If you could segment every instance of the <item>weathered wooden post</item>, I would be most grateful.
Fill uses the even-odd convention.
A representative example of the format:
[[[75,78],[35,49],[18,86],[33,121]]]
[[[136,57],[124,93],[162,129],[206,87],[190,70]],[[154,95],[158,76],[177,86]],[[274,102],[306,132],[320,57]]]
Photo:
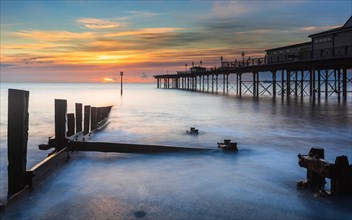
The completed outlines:
[[[65,145],[67,140],[66,137],[66,122],[67,104],[67,100],[55,99],[55,145],[56,151],[60,151]]]
[[[8,197],[10,197],[18,192],[24,188],[26,184],[25,174],[26,172],[27,143],[28,137],[28,131],[29,115],[28,110],[29,96],[29,92],[27,91],[12,89],[8,89],[8,100]]]
[[[85,105],[84,108],[84,133],[83,131],[84,135],[88,134],[90,130],[89,131],[90,126],[90,122],[91,106],[89,105]]]
[[[82,131],[82,103],[75,103],[75,107],[76,123],[76,133],[78,133]]]
[[[315,187],[320,188],[324,186],[325,184],[325,177],[324,177],[309,169],[307,169],[307,178],[308,182],[310,185],[310,187]],[[314,147],[312,148],[311,148],[308,155],[312,157],[323,159],[324,159],[324,148]]]
[[[97,123],[101,122],[103,118],[102,115],[102,107],[97,107]]]
[[[75,134],[75,120],[74,113],[68,113],[67,116],[68,123],[66,124],[68,124],[67,135],[69,137]]]
[[[94,131],[97,127],[97,108],[95,107],[91,107],[91,131]]]

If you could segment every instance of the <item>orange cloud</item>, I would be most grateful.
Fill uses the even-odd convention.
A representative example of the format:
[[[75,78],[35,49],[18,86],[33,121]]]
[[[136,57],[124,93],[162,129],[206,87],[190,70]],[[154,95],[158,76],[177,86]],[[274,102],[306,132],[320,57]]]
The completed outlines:
[[[26,30],[13,33],[17,36],[42,41],[66,41],[74,39],[84,39],[95,38],[97,35],[95,33],[89,32],[79,32],[59,31],[51,31],[31,30]]]

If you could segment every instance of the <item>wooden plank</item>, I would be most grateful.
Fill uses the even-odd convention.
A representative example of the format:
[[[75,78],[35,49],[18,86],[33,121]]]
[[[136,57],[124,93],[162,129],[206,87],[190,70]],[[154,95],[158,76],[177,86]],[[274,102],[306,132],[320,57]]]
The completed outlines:
[[[75,108],[76,124],[76,133],[78,133],[82,131],[82,103],[75,103]]]
[[[29,113],[28,112],[29,96],[29,92],[27,91],[13,89],[9,89],[8,92],[8,155],[8,198],[20,191],[25,187],[25,179],[27,150],[28,130]]]
[[[27,176],[27,185],[32,186],[42,181],[48,176],[57,168],[62,164],[66,162],[69,158],[67,148],[63,148],[62,150],[53,154],[49,156],[26,172]]]
[[[91,107],[90,105],[85,105],[84,108],[84,132],[83,132],[85,135],[89,133],[90,123]]]
[[[194,148],[178,147],[171,146],[153,145],[132,144],[122,143],[118,143],[96,142],[84,142],[74,141],[68,143],[68,149],[71,151],[90,151],[107,152],[130,153],[154,153],[179,152],[202,151],[209,151],[209,149]]]
[[[66,139],[66,122],[67,104],[67,100],[55,99],[55,147],[57,151],[59,151],[64,148],[62,147],[65,145]]]
[[[74,113],[68,113],[67,116],[67,122],[68,120],[67,126],[68,124],[67,135],[68,137],[74,135],[75,133],[75,120]]]

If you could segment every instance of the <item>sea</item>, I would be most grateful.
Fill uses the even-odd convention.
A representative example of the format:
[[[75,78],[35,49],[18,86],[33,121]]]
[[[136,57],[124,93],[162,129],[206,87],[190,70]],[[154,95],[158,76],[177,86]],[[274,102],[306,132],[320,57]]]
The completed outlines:
[[[54,99],[66,99],[68,104],[68,113],[74,113],[75,103],[94,106],[102,106],[113,105],[108,126],[101,132],[94,135],[91,141],[164,145],[210,149],[205,153],[158,154],[154,155],[87,152],[80,152],[68,165],[61,168],[27,199],[23,199],[14,207],[7,208],[0,217],[7,219],[62,219],[63,215],[67,219],[134,219],[138,218],[157,219],[352,219],[352,198],[347,196],[323,197],[311,190],[297,190],[296,182],[306,178],[306,170],[298,165],[297,154],[307,154],[312,147],[321,147],[325,149],[325,159],[333,163],[338,155],[347,155],[351,165],[352,157],[352,99],[350,93],[347,100],[339,100],[334,96],[313,101],[310,96],[285,98],[268,96],[254,97],[247,95],[240,97],[235,94],[208,93],[171,89],[157,89],[155,83],[134,84],[125,82],[122,96],[119,83],[1,83],[0,158],[0,199],[5,202],[7,194],[7,102],[9,88],[29,90],[29,132],[27,162],[27,170],[44,159],[50,152],[39,150],[38,145],[47,142],[49,137],[54,136]],[[222,142],[226,138],[238,143],[239,153],[225,153],[217,148],[217,142]],[[191,126],[199,129],[199,135],[190,135],[186,132]],[[330,189],[330,180],[327,179],[326,189]]]

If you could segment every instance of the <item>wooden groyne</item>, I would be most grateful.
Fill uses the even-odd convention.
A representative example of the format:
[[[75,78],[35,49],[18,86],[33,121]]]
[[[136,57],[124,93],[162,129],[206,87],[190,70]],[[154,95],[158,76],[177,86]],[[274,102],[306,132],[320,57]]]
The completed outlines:
[[[343,155],[336,157],[335,163],[329,162],[324,159],[324,149],[315,147],[311,149],[307,155],[298,154],[298,162],[300,166],[307,169],[307,180],[302,180],[297,183],[297,188],[310,188],[319,190],[323,195],[341,195],[352,194],[352,165],[349,164],[347,156]],[[330,191],[329,193],[325,191],[325,185],[326,183],[325,178],[331,179],[330,183],[331,183]]]
[[[39,145],[39,149],[43,150],[54,149],[44,160],[29,170],[26,170],[27,154],[27,146],[29,122],[29,115],[28,111],[29,99],[29,91],[18,90],[14,89],[9,89],[8,98],[8,198],[12,197],[27,187],[39,182],[61,164],[69,159],[68,142],[76,140],[88,140],[93,133],[103,128],[107,123],[107,119],[110,113],[112,106],[100,107],[95,107],[85,106],[86,113],[84,122],[85,132],[82,132],[82,103],[76,103],[75,113],[67,113],[67,100],[55,99],[55,136],[49,138],[48,143]],[[90,108],[94,108],[93,112]]]
[[[8,201],[22,194],[26,189],[34,186],[45,179],[59,167],[70,159],[71,152],[80,151],[114,152],[123,153],[158,153],[207,151],[207,149],[154,145],[122,143],[92,142],[88,142],[94,133],[103,129],[108,123],[108,118],[113,106],[95,107],[78,103],[75,104],[75,113],[67,113],[67,100],[61,99],[55,99],[54,107],[55,111],[55,136],[49,138],[47,143],[38,145],[40,150],[46,150],[53,149],[45,159],[30,169],[26,171],[27,153],[28,127],[29,115],[28,111],[29,99],[29,92],[21,90],[9,89],[8,104]]]
[[[151,153],[159,153],[182,152],[195,152],[208,151],[209,149],[194,148],[188,147],[178,147],[174,146],[156,145],[137,144],[119,143],[96,142],[85,142],[76,141],[68,143],[68,151],[89,151],[106,152],[129,153],[142,153],[146,154]]]

